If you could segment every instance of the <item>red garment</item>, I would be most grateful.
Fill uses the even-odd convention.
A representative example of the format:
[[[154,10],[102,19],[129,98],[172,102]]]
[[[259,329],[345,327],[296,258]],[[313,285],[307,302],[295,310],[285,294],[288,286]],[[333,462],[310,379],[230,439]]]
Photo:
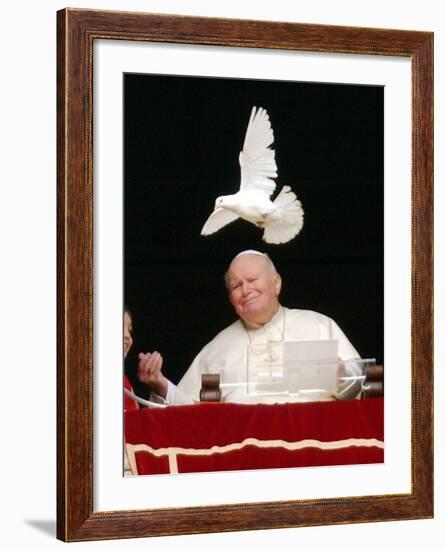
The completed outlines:
[[[131,398],[125,393],[124,394],[124,411],[128,411],[137,410],[139,409],[139,405],[135,400]],[[133,389],[131,384],[129,380],[125,374],[124,376],[124,388],[132,392],[133,392]]]

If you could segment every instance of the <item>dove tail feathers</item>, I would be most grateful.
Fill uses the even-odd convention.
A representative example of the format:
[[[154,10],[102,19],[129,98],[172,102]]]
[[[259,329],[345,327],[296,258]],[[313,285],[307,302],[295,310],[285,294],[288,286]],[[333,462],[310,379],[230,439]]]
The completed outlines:
[[[289,186],[283,186],[279,194],[274,201],[274,205],[277,207],[274,215],[268,219],[266,223],[263,236],[263,240],[272,244],[278,244],[288,242],[300,232],[303,226],[304,216],[304,212],[301,203]]]

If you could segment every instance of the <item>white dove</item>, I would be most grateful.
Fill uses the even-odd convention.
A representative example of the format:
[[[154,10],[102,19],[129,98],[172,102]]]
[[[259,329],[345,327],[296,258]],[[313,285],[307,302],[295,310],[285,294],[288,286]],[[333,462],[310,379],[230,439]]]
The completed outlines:
[[[268,243],[277,244],[288,242],[299,233],[303,225],[303,219],[304,213],[300,202],[289,186],[284,186],[273,202],[269,199],[275,189],[276,185],[272,178],[277,178],[277,168],[275,160],[275,151],[269,148],[275,140],[267,111],[261,107],[257,108],[253,106],[244,141],[243,149],[240,153],[239,160],[241,171],[241,182],[240,189],[236,194],[217,197],[214,210],[201,230],[201,235],[209,235],[214,233],[230,222],[240,218],[252,223],[259,227],[264,229],[263,240]]]

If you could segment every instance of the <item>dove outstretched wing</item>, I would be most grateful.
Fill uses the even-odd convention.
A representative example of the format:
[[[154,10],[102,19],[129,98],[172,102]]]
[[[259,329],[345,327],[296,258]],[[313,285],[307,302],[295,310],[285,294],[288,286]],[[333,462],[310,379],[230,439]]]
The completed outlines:
[[[214,210],[205,223],[201,231],[201,235],[209,235],[214,233],[224,226],[240,217],[229,210],[222,208],[218,208]]]
[[[274,140],[274,135],[266,109],[253,107],[249,121],[245,137],[242,151],[240,152],[239,159],[241,170],[241,190],[253,190],[263,192],[269,197],[275,189],[275,183],[272,178],[277,177],[277,168],[275,160],[275,151],[270,148]]]

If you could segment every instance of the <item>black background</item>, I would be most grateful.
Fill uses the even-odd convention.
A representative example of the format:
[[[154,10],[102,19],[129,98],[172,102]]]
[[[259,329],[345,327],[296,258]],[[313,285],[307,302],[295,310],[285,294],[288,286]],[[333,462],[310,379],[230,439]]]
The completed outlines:
[[[156,349],[164,356],[164,373],[174,382],[178,381],[200,349],[235,317],[224,287],[223,274],[233,256],[243,249],[254,248],[269,254],[284,279],[280,303],[289,307],[316,310],[335,319],[362,357],[374,357],[381,363],[383,358],[383,87],[130,74],[124,76],[124,298],[133,313],[135,343],[126,370],[140,392],[134,377],[135,354]],[[274,145],[278,172],[276,195],[283,185],[290,185],[301,201],[305,212],[304,228],[296,238],[283,245],[269,245],[262,241],[262,230],[240,219],[208,237],[199,236],[202,226],[213,209],[215,197],[238,191],[240,176],[238,159],[253,104],[268,110],[275,137]]]

